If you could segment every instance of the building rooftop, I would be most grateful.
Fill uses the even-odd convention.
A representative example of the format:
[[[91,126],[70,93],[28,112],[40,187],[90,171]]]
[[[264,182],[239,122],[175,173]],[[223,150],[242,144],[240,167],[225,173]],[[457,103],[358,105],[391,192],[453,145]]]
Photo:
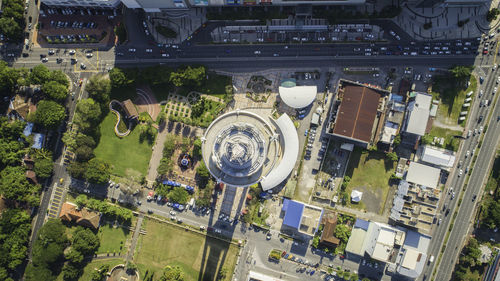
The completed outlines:
[[[123,100],[123,105],[125,112],[129,118],[138,118],[139,114],[133,102],[129,99],[128,99],[124,101]]]
[[[335,246],[339,245],[340,240],[336,237],[335,236],[335,232],[337,221],[337,216],[334,212],[331,216],[323,218],[323,222],[324,226],[320,241],[321,244],[324,244],[330,246]]]
[[[299,152],[299,141],[296,128],[293,122],[287,114],[282,114],[275,122],[278,133],[282,151],[281,159],[278,165],[272,169],[270,173],[266,175],[264,175],[260,183],[263,190],[266,191],[273,188],[283,182],[290,174],[295,166]]]
[[[287,105],[293,108],[299,109],[300,108],[304,108],[308,106],[316,99],[317,91],[317,86],[301,86],[287,87],[279,86],[279,94],[282,101]]]
[[[338,135],[368,143],[371,141],[373,128],[381,95],[377,92],[370,88],[359,85],[354,85],[348,84],[340,91],[339,96],[342,100],[338,111],[336,123],[333,133]]]
[[[311,236],[315,234],[319,226],[323,214],[323,210],[318,207],[309,205],[301,202],[290,200],[285,198],[283,202],[282,212],[284,213],[283,225],[290,227],[301,233]]]
[[[406,177],[406,181],[430,188],[436,188],[440,177],[440,169],[414,162],[411,162],[409,166],[408,171]]]
[[[65,202],[62,206],[59,218],[66,221],[73,222],[77,224],[95,229],[99,228],[101,214],[98,212],[92,211],[86,208],[78,209],[76,205],[71,203]]]
[[[430,108],[432,99],[432,96],[425,93],[416,93],[414,101],[409,102],[407,109],[407,117],[405,131],[416,135],[423,136],[425,133],[430,112]]]
[[[426,162],[431,164],[448,168],[453,167],[455,160],[455,154],[453,151],[435,147],[429,145],[425,145],[421,147],[421,158],[420,156],[421,161]]]
[[[363,256],[365,252],[364,242],[369,228],[370,222],[357,218],[354,226],[351,232],[351,235],[346,246],[345,251],[359,256]]]
[[[304,205],[303,203],[287,199],[284,199],[283,204],[282,211],[286,212],[285,213],[285,218],[284,216],[283,224],[298,229],[300,226],[304,209]]]

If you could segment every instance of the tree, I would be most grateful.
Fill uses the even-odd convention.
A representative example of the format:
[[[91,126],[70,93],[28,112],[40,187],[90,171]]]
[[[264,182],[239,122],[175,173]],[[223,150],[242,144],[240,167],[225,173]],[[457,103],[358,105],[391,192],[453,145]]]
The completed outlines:
[[[74,249],[71,249],[65,256],[65,257],[68,261],[72,263],[77,264],[81,263],[84,259],[84,255],[80,252]]]
[[[89,94],[90,98],[91,98],[103,105],[107,106],[110,100],[111,84],[110,80],[106,78],[102,75],[93,75],[89,80],[85,88]]]
[[[112,87],[114,88],[118,88],[126,86],[132,82],[132,81],[129,80],[121,69],[115,67],[109,72],[110,82]]]
[[[83,206],[87,205],[88,198],[87,197],[85,194],[82,194],[78,195],[75,199],[75,204],[80,208],[85,207]]]
[[[11,41],[20,41],[22,37],[22,29],[18,23],[12,18],[5,17],[1,17],[0,20],[0,32]]]
[[[228,274],[228,270],[227,267],[223,266],[219,269],[219,271],[217,276],[217,280],[225,280],[225,278],[226,278]]]
[[[53,101],[42,100],[38,103],[34,118],[36,123],[40,124],[49,129],[54,129],[58,127],[62,122],[66,116],[65,108],[59,104]]]
[[[75,130],[68,130],[63,134],[62,139],[63,143],[69,148],[67,149],[73,150],[75,149],[77,145],[76,141],[77,131]]]
[[[492,200],[488,205],[486,209],[486,217],[484,220],[485,225],[490,229],[494,229],[500,226],[500,202],[496,201],[497,200]]]
[[[77,161],[83,162],[87,162],[88,161],[94,157],[93,150],[91,147],[84,145],[80,146],[78,146],[75,151]]]
[[[25,169],[21,166],[8,166],[0,172],[0,192],[6,199],[15,201],[24,202],[30,199],[28,197],[37,191],[37,186],[31,184],[27,181],[25,173]]]
[[[87,169],[85,175],[86,178],[89,182],[99,184],[104,184],[108,182],[110,178],[111,168],[111,167],[108,163],[101,159],[96,158],[92,158],[88,163]]]
[[[0,139],[0,163],[4,165],[12,165],[20,163],[22,157],[26,152],[25,144],[16,140],[11,140],[11,141],[1,138]]]
[[[489,10],[487,14],[486,15],[486,19],[489,23],[490,22],[496,19],[499,14],[500,14],[500,10],[496,9],[498,8],[494,8],[490,10]]]
[[[70,262],[71,263],[66,263],[63,267],[62,271],[64,280],[78,280],[83,271],[82,268],[81,268],[75,264]]]
[[[99,269],[94,270],[91,275],[91,281],[102,281],[106,276],[109,270],[110,265],[104,264],[99,267]],[[147,278],[143,279],[146,280],[146,279]]]
[[[59,263],[62,259],[64,257],[63,252],[67,245],[68,239],[65,231],[65,227],[59,219],[49,219],[39,230],[37,239],[33,243],[32,261],[34,266],[41,266],[53,269],[57,269],[54,265]]]
[[[50,80],[58,83],[65,87],[67,89],[69,86],[69,81],[66,75],[60,70],[53,70],[50,75]]]
[[[176,136],[171,134],[168,134],[165,141],[163,151],[163,157],[171,157],[175,150],[176,146]]]
[[[161,175],[168,175],[173,169],[173,163],[170,158],[165,158],[165,157],[160,160],[160,163],[157,169],[158,174]]]
[[[99,105],[91,98],[87,98],[79,101],[76,108],[73,122],[78,125],[79,129],[83,131],[88,131],[94,127],[99,123],[101,115],[101,109]]]
[[[386,154],[387,158],[392,161],[397,161],[398,159],[398,157],[396,153],[394,152],[390,152]]]
[[[160,281],[183,281],[184,279],[184,273],[180,267],[179,266],[175,266],[167,265],[164,269],[163,274],[160,278]]]
[[[42,86],[42,92],[46,95],[51,99],[59,102],[63,102],[67,97],[68,95],[68,91],[66,86],[55,81],[47,81],[49,82],[45,82]]]
[[[201,139],[200,140],[199,138],[195,140],[193,144],[193,156],[199,158],[201,158],[202,154],[202,152],[201,148],[202,144]]]
[[[0,220],[0,253],[2,253],[0,260],[0,280],[7,280],[8,273],[14,273],[19,265],[21,265],[27,256],[27,245],[29,238],[31,218],[25,210],[12,208],[8,208],[1,213]]]
[[[346,243],[347,243],[351,233],[351,231],[348,226],[347,226],[344,224],[337,224],[335,231],[335,237]]]
[[[188,200],[189,196],[189,194],[184,188],[180,187],[174,187],[168,194],[168,199],[171,201],[176,202],[180,204],[186,204]]]
[[[395,147],[399,145],[401,142],[401,134],[397,134],[399,135],[396,135],[393,142],[393,146],[395,146]]]
[[[87,163],[76,162],[72,162],[68,167],[67,169],[71,177],[78,179],[83,179],[85,178],[85,174],[87,170]]]
[[[200,163],[198,167],[196,169],[196,175],[198,178],[198,183],[201,188],[204,188],[210,178],[210,174],[204,162],[202,161],[200,161]]]
[[[100,242],[99,238],[91,230],[87,228],[83,228],[82,226],[78,226],[74,232],[72,236],[72,246],[71,244],[72,249],[79,252],[83,254],[83,256],[91,255],[99,248]]]
[[[35,162],[34,167],[34,171],[39,178],[47,178],[51,176],[52,174],[53,169],[53,165],[54,165],[51,159],[48,159],[45,158],[41,159],[37,159]]]
[[[170,72],[170,82],[174,84],[175,86],[180,87],[185,85],[196,86],[200,86],[202,82],[206,75],[205,68],[202,66],[196,68],[192,68],[189,66],[183,69],[179,69],[175,72]]]
[[[78,133],[75,140],[76,140],[76,145],[79,146],[86,146],[94,148],[96,147],[96,143],[93,137],[86,135],[82,133]]]
[[[42,280],[51,281],[55,280],[57,276],[53,275],[51,270],[44,266],[35,266],[31,263],[27,266],[25,274],[25,280],[28,281],[37,281]]]
[[[31,84],[37,85],[41,85],[50,80],[51,74],[50,70],[44,65],[40,64],[40,65],[35,66],[32,70],[29,78],[31,82]]]
[[[18,84],[18,80],[20,79],[20,71],[10,67],[8,65],[5,61],[0,61],[0,93],[4,96],[10,96],[12,92],[14,92],[16,84]]]
[[[463,87],[465,86],[466,82],[468,82],[474,67],[472,66],[456,66],[452,68],[451,67],[450,72],[451,74],[453,79],[454,79],[456,84]]]

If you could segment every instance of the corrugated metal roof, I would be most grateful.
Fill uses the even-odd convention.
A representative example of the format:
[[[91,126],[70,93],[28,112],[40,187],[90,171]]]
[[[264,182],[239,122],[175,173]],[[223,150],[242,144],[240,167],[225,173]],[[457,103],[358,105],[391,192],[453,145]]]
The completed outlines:
[[[359,86],[347,85],[344,89],[344,94],[340,106],[335,127],[333,133],[339,135],[365,142],[370,142],[375,118],[377,113],[377,109],[379,104],[380,94],[370,88]]]

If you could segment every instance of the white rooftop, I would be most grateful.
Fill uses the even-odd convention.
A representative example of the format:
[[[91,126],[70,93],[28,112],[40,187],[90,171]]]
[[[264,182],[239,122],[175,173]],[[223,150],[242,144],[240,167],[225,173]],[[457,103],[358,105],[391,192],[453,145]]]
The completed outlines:
[[[285,180],[290,174],[296,163],[299,151],[299,141],[297,131],[293,122],[287,114],[282,114],[275,122],[277,128],[280,132],[279,136],[282,149],[282,156],[281,160],[277,166],[272,168],[271,172],[263,177],[260,183],[263,190],[265,191],[273,188]]]
[[[423,186],[430,188],[436,188],[440,177],[440,169],[414,162],[411,162],[409,166],[408,171],[406,177],[406,181]]]
[[[284,87],[280,86],[279,91],[280,97],[285,104],[293,108],[302,108],[306,107],[312,103],[315,99],[317,94],[317,86],[304,86]]]
[[[430,112],[430,107],[432,99],[432,96],[427,94],[421,93],[417,93],[415,97],[415,101],[410,102],[408,106],[408,114],[406,128],[406,132],[421,136],[424,136]]]
[[[455,153],[452,151],[444,149],[434,147],[432,146],[427,145],[423,146],[422,151],[421,160],[428,163],[440,166],[447,167],[453,167],[455,160]]]

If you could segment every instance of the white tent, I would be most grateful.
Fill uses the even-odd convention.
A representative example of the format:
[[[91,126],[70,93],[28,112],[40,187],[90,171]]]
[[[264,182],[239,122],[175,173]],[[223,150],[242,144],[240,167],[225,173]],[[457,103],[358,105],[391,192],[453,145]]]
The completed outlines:
[[[354,189],[351,193],[351,201],[354,202],[360,202],[363,194],[362,192],[355,190]]]

